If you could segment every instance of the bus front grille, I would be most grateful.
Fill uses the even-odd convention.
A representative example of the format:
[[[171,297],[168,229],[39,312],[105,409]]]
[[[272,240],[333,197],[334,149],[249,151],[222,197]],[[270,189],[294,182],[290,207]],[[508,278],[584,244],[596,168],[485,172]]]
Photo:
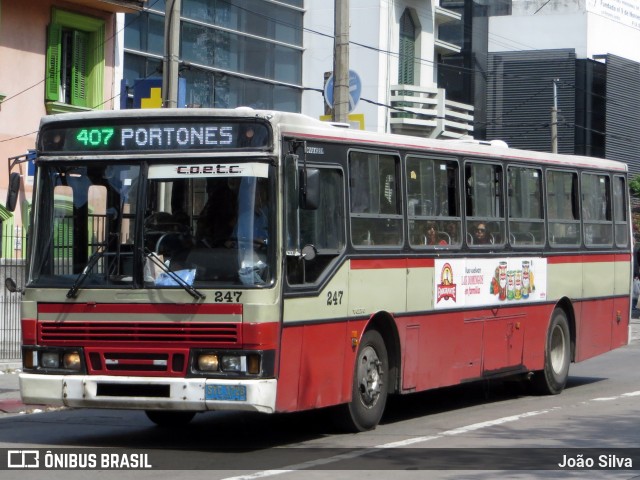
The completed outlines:
[[[189,349],[145,349],[133,351],[129,349],[122,349],[96,348],[88,347],[85,351],[89,375],[126,375],[149,376],[185,376],[188,365]]]
[[[99,346],[120,344],[155,345],[169,343],[173,346],[189,346],[194,345],[210,347],[234,347],[241,343],[240,332],[240,323],[210,323],[198,322],[180,323],[158,322],[108,322],[104,321],[88,322],[56,322],[44,321],[38,323],[38,340],[40,344],[54,346]]]

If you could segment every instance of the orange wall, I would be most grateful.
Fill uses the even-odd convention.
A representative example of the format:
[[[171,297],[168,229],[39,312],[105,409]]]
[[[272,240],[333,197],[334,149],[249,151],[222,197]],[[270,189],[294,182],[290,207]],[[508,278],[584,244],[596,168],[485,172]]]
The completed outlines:
[[[115,14],[93,10],[69,2],[50,0],[0,0],[0,94],[7,96],[0,106],[0,204],[4,205],[8,180],[7,158],[24,154],[29,149],[35,148],[36,134],[40,119],[46,113],[44,100],[46,39],[47,26],[50,22],[52,7],[63,9],[104,19],[106,24],[105,62],[107,66],[105,73],[104,100],[112,99],[119,86],[114,87],[115,82],[113,65],[114,55]],[[112,109],[118,105],[119,96],[104,104],[103,109]],[[32,187],[25,185],[23,176],[23,194],[30,198]],[[16,210],[16,224],[20,224],[21,212]],[[26,174],[26,165],[21,165],[21,173]]]

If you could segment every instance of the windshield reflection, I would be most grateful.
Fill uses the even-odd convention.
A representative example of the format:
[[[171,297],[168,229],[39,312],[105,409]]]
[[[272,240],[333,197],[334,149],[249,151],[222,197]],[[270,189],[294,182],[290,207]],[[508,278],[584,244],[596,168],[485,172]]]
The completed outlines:
[[[270,240],[274,220],[269,206],[273,199],[273,178],[267,165],[255,162],[226,168],[208,166],[156,165],[149,167],[147,176],[141,165],[106,164],[97,163],[80,167],[59,164],[42,166],[39,174],[40,198],[37,208],[30,284],[43,287],[66,286],[73,297],[85,289],[121,286],[132,288],[184,288],[192,294],[194,289],[187,287],[264,286],[272,281],[273,246]]]

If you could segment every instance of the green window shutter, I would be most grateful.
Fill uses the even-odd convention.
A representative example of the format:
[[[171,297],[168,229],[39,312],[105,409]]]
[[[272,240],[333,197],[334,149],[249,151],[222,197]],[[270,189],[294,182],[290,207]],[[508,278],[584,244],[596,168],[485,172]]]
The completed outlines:
[[[89,40],[89,35],[84,32],[78,31],[73,31],[72,71],[71,104],[77,106],[88,107],[87,96],[87,84],[88,68],[87,55]]]
[[[45,99],[51,101],[59,101],[60,76],[61,54],[61,38],[62,28],[60,25],[51,23],[48,28],[48,34],[46,64],[46,72]]]
[[[401,18],[400,23],[399,54],[399,70],[398,79],[399,83],[413,85],[414,81],[415,48],[416,34],[415,25],[409,12],[405,11]]]

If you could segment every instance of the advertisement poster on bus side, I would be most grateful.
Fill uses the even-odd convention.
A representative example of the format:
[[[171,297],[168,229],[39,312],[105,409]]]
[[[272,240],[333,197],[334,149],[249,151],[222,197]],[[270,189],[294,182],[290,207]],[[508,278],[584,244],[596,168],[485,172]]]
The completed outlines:
[[[517,258],[465,259],[435,259],[434,282],[434,308],[439,309],[494,305],[513,305],[546,300],[547,280],[547,266],[546,259],[539,257],[519,257]]]

